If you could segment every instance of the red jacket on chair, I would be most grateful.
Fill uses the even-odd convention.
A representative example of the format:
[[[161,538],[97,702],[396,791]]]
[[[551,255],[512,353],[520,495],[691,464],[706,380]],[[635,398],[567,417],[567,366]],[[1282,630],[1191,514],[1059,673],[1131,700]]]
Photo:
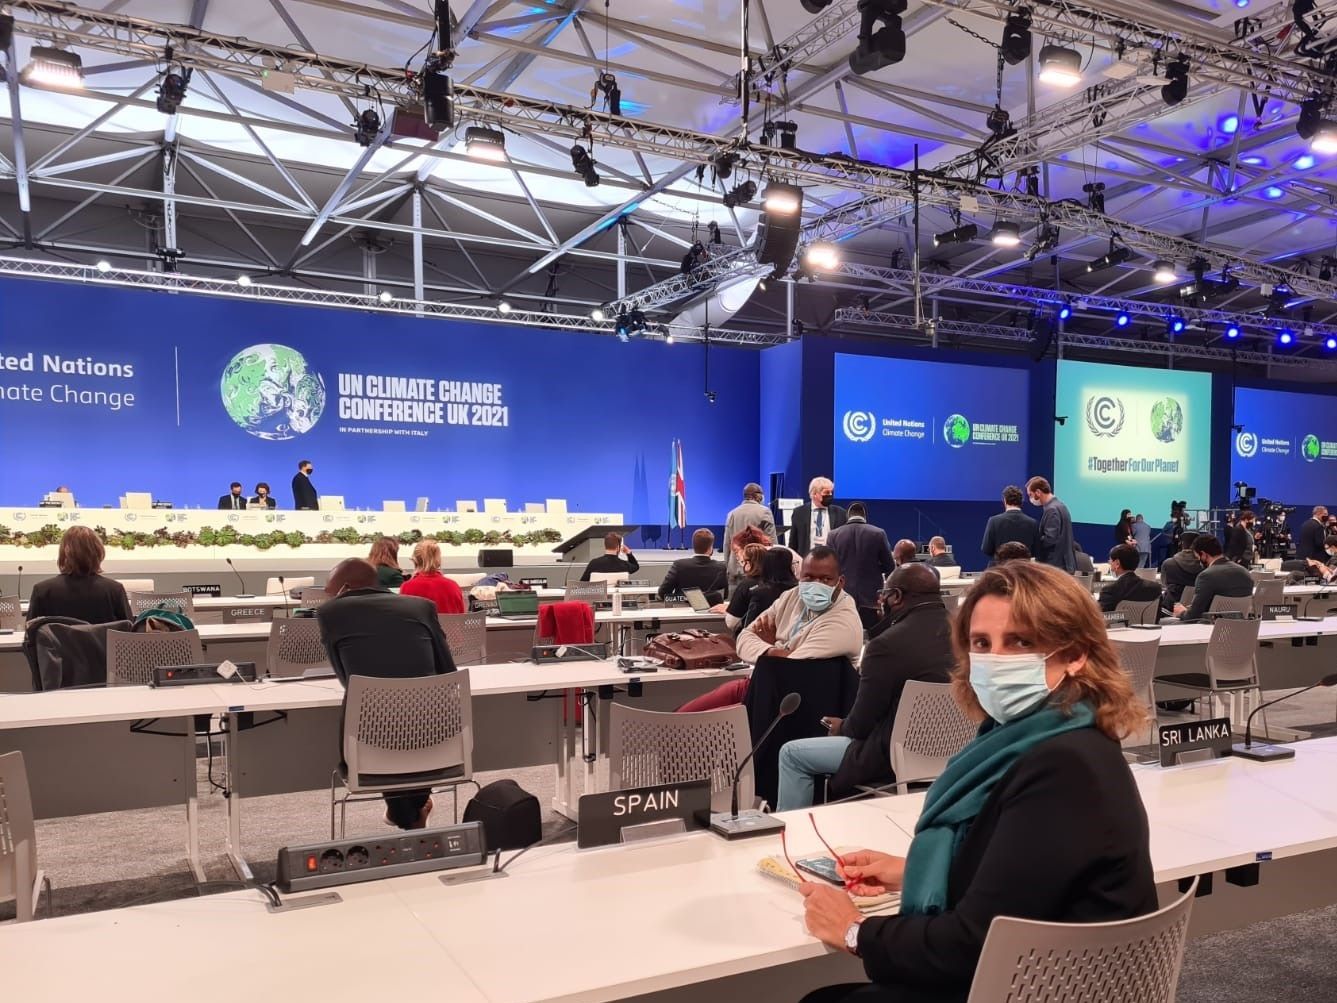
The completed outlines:
[[[594,614],[591,604],[577,601],[562,601],[539,606],[538,633],[540,637],[552,639],[552,643],[582,645],[594,643]]]

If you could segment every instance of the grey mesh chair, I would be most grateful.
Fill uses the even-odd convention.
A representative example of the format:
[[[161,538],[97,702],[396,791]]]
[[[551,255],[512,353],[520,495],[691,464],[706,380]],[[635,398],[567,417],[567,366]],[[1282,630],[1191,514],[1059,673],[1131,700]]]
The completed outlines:
[[[438,619],[447,642],[452,658],[457,666],[485,664],[487,659],[486,616],[481,613],[468,613],[464,614],[438,614]]]
[[[155,580],[151,578],[138,578],[134,579],[117,579],[128,594],[132,592],[153,592],[155,589]]]
[[[1140,745],[1152,742],[1157,722],[1154,688],[1155,673],[1161,640],[1160,632],[1148,632],[1146,636],[1133,640],[1114,640],[1113,645],[1120,661],[1121,666],[1129,676],[1135,693],[1148,709],[1150,724],[1149,735],[1128,736],[1124,744]]]
[[[255,607],[229,607],[222,610],[221,623],[226,624],[273,622],[275,609],[271,606],[259,606]]]
[[[21,606],[21,600],[17,597],[0,597],[0,628],[11,629],[22,629],[24,625],[24,617]]]
[[[407,678],[349,677],[344,707],[343,763],[331,776],[331,839],[336,837],[335,808],[340,807],[340,836],[346,827],[346,805],[351,801],[373,800],[384,793],[416,789],[453,790],[458,821],[458,785],[472,782],[473,732],[469,674],[467,669],[445,674]]]
[[[1191,607],[1196,593],[1196,586],[1185,586],[1179,602],[1187,609]]]
[[[16,752],[0,755],[0,903],[15,901],[17,921],[22,922],[34,920],[38,908],[42,887],[47,884],[49,908],[49,886],[42,871],[38,869],[34,819],[29,786],[22,752]]]
[[[1254,607],[1254,600],[1253,596],[1239,597],[1214,596],[1208,612],[1213,613],[1237,613],[1247,616],[1253,613]]]
[[[1285,583],[1281,580],[1273,578],[1268,580],[1258,582],[1255,587],[1252,605],[1252,612],[1261,617],[1264,606],[1282,605],[1286,603],[1284,591]]]
[[[1175,1003],[1191,911],[1198,880],[1195,876],[1188,890],[1166,908],[1135,919],[1104,923],[1049,923],[997,916],[989,928],[972,983],[967,1003],[1067,1003],[1078,1000],[1089,1003]]]
[[[655,712],[616,702],[608,711],[610,790],[710,779],[712,811],[727,811],[731,803],[733,774],[751,749],[746,708],[741,705],[693,713]],[[750,762],[739,779],[739,804],[750,808],[755,800],[754,773]]]
[[[107,631],[107,686],[150,684],[157,666],[197,664],[204,661],[203,647],[198,631],[152,631],[143,633]]]
[[[1205,655],[1205,672],[1183,673],[1159,676],[1155,682],[1182,690],[1197,690],[1214,702],[1217,697],[1224,697],[1230,705],[1232,720],[1238,719],[1233,712],[1236,698],[1253,690],[1261,703],[1262,693],[1257,674],[1257,651],[1261,621],[1256,618],[1246,619],[1218,619],[1213,624]],[[1266,733],[1266,711],[1261,714]],[[1183,697],[1163,696],[1157,699],[1174,699]]]
[[[564,601],[581,601],[591,603],[601,602],[608,599],[608,582],[592,582],[580,582],[568,584],[565,589],[564,596]]]
[[[1256,584],[1269,583],[1277,580],[1273,572],[1265,570],[1250,570],[1250,575]]]
[[[186,591],[163,591],[141,592],[127,592],[133,618],[150,609],[161,608],[181,613],[192,617],[195,611],[193,594]]]
[[[1159,570],[1152,568],[1140,568],[1135,570],[1136,575],[1143,580],[1157,582],[1159,582]]]
[[[271,678],[284,678],[302,676],[308,668],[330,667],[330,658],[321,640],[318,621],[314,618],[292,618],[275,621],[271,628],[266,648],[266,673]]]
[[[949,614],[955,614],[959,608],[962,598],[960,594],[949,594],[942,597],[943,604]]]
[[[1115,612],[1126,616],[1128,624],[1151,625],[1157,624],[1159,617],[1160,602],[1158,599],[1142,602],[1125,600],[1116,604]]]
[[[949,760],[975,737],[979,725],[968,718],[952,696],[950,684],[909,680],[904,685],[893,723],[890,741],[890,758],[893,775],[897,778],[895,788],[898,793],[909,792],[908,782],[934,779],[940,775]]]

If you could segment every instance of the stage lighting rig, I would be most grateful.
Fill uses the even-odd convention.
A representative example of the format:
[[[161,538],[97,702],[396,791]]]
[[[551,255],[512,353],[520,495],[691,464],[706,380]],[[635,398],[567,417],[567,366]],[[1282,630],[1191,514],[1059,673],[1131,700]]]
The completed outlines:
[[[681,274],[689,275],[699,267],[709,260],[710,254],[702,242],[696,239],[684,256],[680,267]]]
[[[634,335],[643,333],[646,329],[647,323],[644,313],[638,308],[633,308],[619,313],[615,324],[615,332],[619,340],[625,343]]]
[[[170,46],[167,51],[168,66],[164,74],[157,93],[156,106],[158,111],[165,115],[175,115],[186,96],[192,73],[192,68],[171,64],[172,54]]]
[[[932,240],[935,247],[959,243],[965,243],[975,240],[978,234],[977,224],[969,223],[956,227],[955,229],[936,234]]]
[[[84,80],[81,56],[75,53],[53,47],[35,45],[31,48],[27,65],[20,71],[19,78],[21,83],[29,85],[46,85],[64,88],[83,88]]]
[[[422,96],[424,123],[433,130],[439,132],[453,128],[455,123],[453,85],[448,74],[456,56],[451,41],[451,16],[447,0],[435,0],[433,9],[435,30],[427,45],[437,44],[426,58],[417,78],[418,89]]]
[[[1026,8],[1018,8],[1008,15],[1005,21],[1003,34],[999,49],[1002,58],[1009,65],[1018,65],[1030,56],[1032,45],[1032,35],[1031,30],[1032,18],[1031,11]]]
[[[359,146],[368,147],[372,145],[381,130],[382,120],[376,109],[368,107],[359,114],[357,120],[353,123],[354,137]]]
[[[716,178],[721,181],[729,180],[739,157],[733,152],[725,151],[714,156],[711,160],[711,165]]]
[[[1161,87],[1161,95],[1165,104],[1172,107],[1182,102],[1187,95],[1188,87],[1189,62],[1187,57],[1180,55],[1166,65],[1166,77],[1167,83]]]
[[[1128,247],[1116,244],[1113,238],[1111,238],[1109,249],[1106,254],[1089,262],[1086,267],[1087,274],[1095,273],[1130,261],[1134,256],[1134,252]]]
[[[1088,182],[1082,186],[1082,190],[1088,197],[1088,207],[1091,211],[1103,214],[1105,213],[1105,195],[1106,185],[1102,182]]]
[[[993,138],[1003,138],[1015,131],[1011,124],[1009,112],[999,106],[995,105],[986,116],[986,125]]]
[[[907,0],[859,0],[860,26],[857,49],[849,56],[849,68],[857,75],[863,75],[900,62],[906,54],[906,36],[900,16],[907,8]]]
[[[608,114],[615,117],[622,117],[621,101],[621,91],[614,74],[607,71],[601,71],[597,77],[595,84],[591,91],[591,98],[592,102],[601,92],[604,97]]]
[[[1039,78],[1041,82],[1066,87],[1074,86],[1081,81],[1081,55],[1075,49],[1052,44],[1047,44],[1041,48],[1038,58],[1039,68]]]
[[[742,205],[749,203],[757,196],[757,186],[755,182],[749,180],[738,184],[723,196],[723,205],[727,208],[734,209]]]
[[[1054,251],[1057,247],[1060,236],[1060,229],[1055,225],[1045,222],[1041,225],[1034,244],[1027,250],[1027,261],[1034,261],[1040,254]]]
[[[571,147],[570,153],[574,172],[581,177],[587,187],[597,187],[601,181],[595,167],[595,162],[589,152],[582,145],[576,144]]]
[[[798,148],[796,140],[798,128],[797,123],[790,121],[775,120],[764,122],[760,136],[765,145],[777,146],[782,149],[794,150]]]

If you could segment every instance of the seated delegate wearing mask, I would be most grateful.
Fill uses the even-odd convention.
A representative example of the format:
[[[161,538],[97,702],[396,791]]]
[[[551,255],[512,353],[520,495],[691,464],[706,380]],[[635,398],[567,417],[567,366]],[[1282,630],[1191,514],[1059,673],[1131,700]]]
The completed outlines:
[[[764,655],[809,660],[841,657],[857,658],[862,645],[863,629],[855,603],[843,590],[843,580],[835,553],[828,546],[813,547],[803,562],[801,579],[797,587],[785,593],[763,614],[742,631],[736,645],[740,658],[753,664]],[[734,680],[680,707],[682,713],[715,709],[742,702],[747,692],[748,679]]]
[[[809,994],[803,1003],[962,1003],[967,999],[987,931],[996,916],[1069,923],[1102,923],[1145,915],[1157,909],[1146,814],[1118,742],[1145,722],[1146,713],[1121,667],[1096,606],[1071,576],[1049,566],[1012,561],[984,572],[968,594],[952,626],[958,662],[952,684],[962,707],[983,722],[977,737],[954,757],[928,793],[906,858],[865,850],[845,854],[839,864],[851,891],[824,884],[801,884],[808,930],[821,941],[859,956],[873,984],[834,986]],[[850,900],[850,894],[872,895],[900,889],[900,915],[864,917]]]

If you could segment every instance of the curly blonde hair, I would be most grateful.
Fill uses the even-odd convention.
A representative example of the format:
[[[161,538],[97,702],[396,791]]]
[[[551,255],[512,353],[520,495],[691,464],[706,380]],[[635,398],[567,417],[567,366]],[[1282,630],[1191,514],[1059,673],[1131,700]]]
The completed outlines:
[[[1038,649],[1059,654],[1070,660],[1086,656],[1084,669],[1066,678],[1054,689],[1053,702],[1065,710],[1080,701],[1088,703],[1095,713],[1096,727],[1117,742],[1146,724],[1149,712],[1134,691],[1128,673],[1123,669],[1096,604],[1073,577],[1047,565],[1015,561],[990,568],[976,580],[957,612],[951,631],[958,665],[952,675],[953,695],[972,717],[981,720],[986,716],[969,682],[970,627],[974,608],[984,597],[995,596],[1010,600],[1010,619],[1018,632],[1029,637]]]

